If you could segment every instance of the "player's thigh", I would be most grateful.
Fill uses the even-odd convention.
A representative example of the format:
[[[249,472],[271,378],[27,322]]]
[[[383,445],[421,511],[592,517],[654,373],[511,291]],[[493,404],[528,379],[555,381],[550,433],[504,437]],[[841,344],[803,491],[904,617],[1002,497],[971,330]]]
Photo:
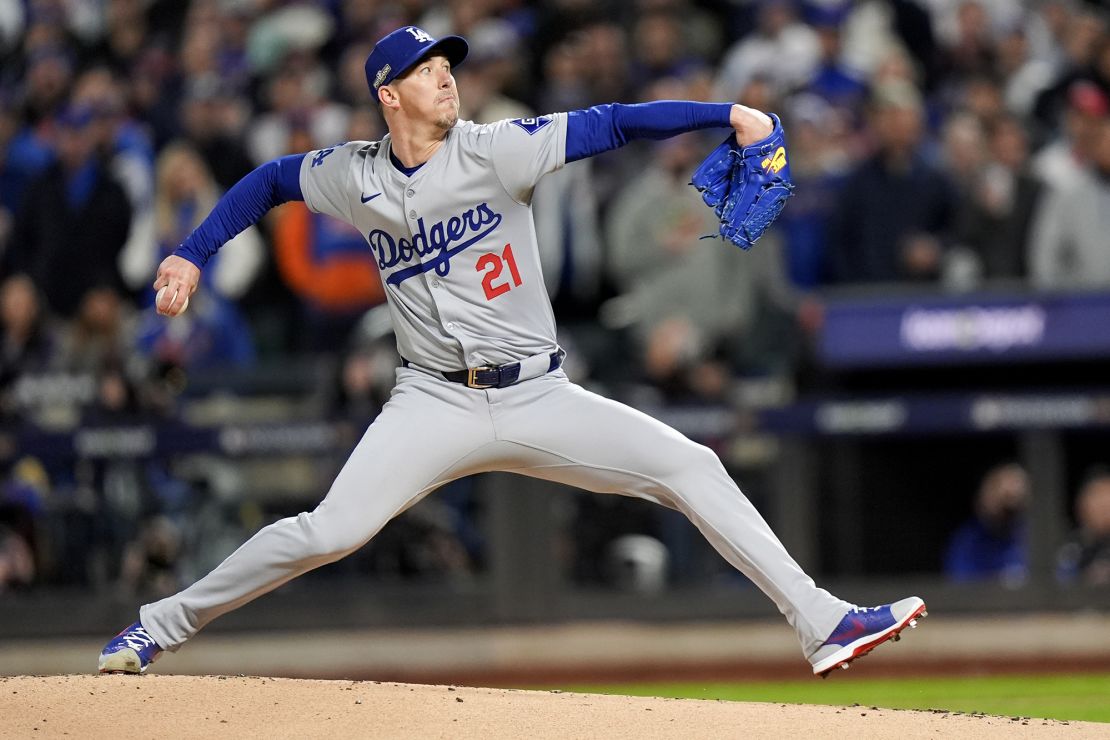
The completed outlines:
[[[335,479],[327,495],[312,514],[315,521],[332,537],[352,540],[355,545],[425,494],[447,481],[468,473],[480,450],[493,442],[492,427],[480,393],[409,370],[402,370],[392,396],[376,419],[372,422]]]
[[[714,453],[658,420],[630,407],[600,396],[568,382],[558,373],[535,380],[537,384],[529,394],[523,394],[510,405],[505,425],[499,425],[499,435],[535,451],[533,459],[546,461],[535,464],[532,471],[520,471],[600,492],[632,493],[658,499],[673,489],[699,484],[698,478],[725,476],[723,467]]]

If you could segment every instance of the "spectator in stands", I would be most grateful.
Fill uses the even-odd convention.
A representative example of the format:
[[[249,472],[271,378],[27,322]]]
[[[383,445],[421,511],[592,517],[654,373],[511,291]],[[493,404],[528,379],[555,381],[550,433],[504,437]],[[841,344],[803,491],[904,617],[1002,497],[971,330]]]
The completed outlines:
[[[56,369],[71,373],[86,373],[97,377],[106,367],[126,365],[132,356],[132,346],[134,339],[134,322],[133,309],[116,290],[106,287],[89,290],[83,298],[77,313],[61,332],[54,364]]]
[[[8,513],[5,508],[0,507],[0,596],[11,589],[29,587],[35,581],[36,575],[35,563],[32,550],[25,538],[7,524]]]
[[[996,49],[990,15],[982,3],[975,0],[961,0],[955,14],[954,31],[950,40],[943,44],[939,56],[938,72],[944,80],[946,85],[959,85],[969,78],[983,73],[993,68],[995,61]]]
[[[53,157],[52,151],[30,127],[26,126],[13,95],[0,90],[0,256],[4,252],[15,215],[19,210],[28,185],[48,167]]]
[[[300,202],[292,202],[278,210],[274,218],[274,256],[281,278],[300,300],[302,327],[300,349],[315,352],[333,352],[344,345],[352,328],[365,311],[385,300],[384,289],[376,266],[367,250],[363,236],[352,227],[328,216],[312,212]]]
[[[1110,251],[1107,247],[1107,216],[1110,212],[1110,115],[1104,114],[1097,124],[1091,150],[1091,165],[1071,187],[1050,190],[1037,212],[1030,249],[1029,260],[1032,282],[1036,287],[1051,289],[1110,286]]]
[[[75,105],[90,107],[97,118],[90,130],[97,140],[97,148],[103,154],[105,165],[127,194],[132,214],[128,238],[120,254],[120,271],[126,286],[135,294],[149,283],[147,268],[140,258],[152,250],[156,239],[154,206],[155,186],[153,146],[144,126],[127,114],[122,84],[106,67],[97,67],[81,73],[75,82],[72,97]],[[138,258],[142,274],[136,275],[133,263]]]
[[[849,124],[843,111],[813,93],[803,93],[791,97],[784,108],[783,125],[790,131],[791,169],[797,188],[789,206],[780,216],[779,227],[783,236],[789,275],[793,286],[805,290],[812,290],[821,283],[828,250],[828,229],[837,198],[852,164],[848,148]]]
[[[43,295],[50,311],[64,318],[74,317],[87,291],[102,288],[123,289],[123,281],[117,266],[119,254],[127,239],[130,227],[131,208],[125,192],[108,171],[95,147],[97,142],[90,127],[95,123],[95,110],[82,106],[70,106],[57,119],[54,143],[59,160],[30,186],[15,223],[4,259],[4,274],[27,273]]]
[[[594,21],[575,34],[580,73],[585,79],[587,95],[584,103],[589,106],[599,100],[612,100],[627,99],[635,95],[635,86],[633,82],[632,41],[625,28],[616,22]],[[553,108],[541,105],[541,110],[570,110],[567,108]],[[699,50],[704,51],[705,46],[697,46]],[[688,18],[697,14],[689,13]]]
[[[512,65],[519,54],[519,40],[511,33],[490,38],[490,31],[472,42],[466,63],[455,72],[457,85],[461,93],[460,117],[480,123],[490,123],[498,120],[529,117],[536,114],[528,106],[507,94],[508,85],[512,81],[510,73],[506,71],[506,65]],[[359,63],[360,85],[360,95],[365,96],[365,82],[362,64],[365,59],[365,53]]]
[[[348,348],[339,365],[337,377],[330,378],[324,390],[327,397],[328,414],[350,422],[357,439],[365,429],[367,424],[375,418],[388,399],[395,382],[395,368],[399,361],[388,306],[382,305],[368,310],[350,336]]]
[[[156,151],[160,150],[168,142],[178,137],[181,129],[181,101],[185,95],[182,78],[177,67],[177,61],[171,50],[162,43],[153,43],[143,49],[129,73],[127,95],[129,107],[137,119],[142,121],[149,132]]]
[[[358,108],[366,105],[365,61],[374,47],[369,41],[359,40],[344,46],[335,68],[336,78],[336,88],[332,96],[336,101],[351,108]],[[370,31],[366,37],[368,39],[377,38],[377,31]],[[357,2],[350,5],[361,6]]]
[[[190,301],[188,311],[172,321],[151,311],[143,311],[136,334],[135,348],[140,355],[169,373],[175,368],[187,370],[213,370],[231,367],[250,368],[257,358],[251,327],[230,301],[219,300],[213,292],[198,292]]]
[[[996,70],[1004,81],[1003,94],[1007,109],[1014,114],[1024,118],[1030,115],[1037,97],[1052,81],[1054,74],[1054,65],[1047,60],[1036,58],[1032,52],[1028,24],[1014,23],[1000,36],[997,46],[997,57]]]
[[[745,265],[740,265],[726,249],[708,249],[699,237],[716,232],[716,220],[687,185],[690,172],[697,162],[705,141],[695,135],[683,135],[658,144],[649,167],[617,196],[608,219],[610,267],[622,294],[608,305],[608,314],[622,316],[614,324],[633,327],[649,379],[660,386],[683,385],[683,377],[695,366],[709,359],[722,335],[739,327],[752,292]]]
[[[1110,98],[1090,82],[1078,81],[1070,87],[1067,98],[1067,106],[1063,113],[1058,135],[1034,155],[1032,164],[1033,172],[1050,190],[1068,190],[1082,180],[1084,171],[1090,162],[1099,122],[1110,113]]]
[[[33,47],[28,41],[25,46],[25,73],[23,81],[22,101],[25,121],[33,127],[47,123],[61,112],[66,102],[66,96],[72,81],[74,61],[72,53],[65,44],[64,38],[56,42],[44,41],[41,36]],[[42,23],[37,28],[46,28]]]
[[[100,29],[101,36],[90,51],[90,56],[99,63],[106,64],[117,74],[128,75],[148,39],[151,29],[143,3],[132,0],[114,0],[105,4],[103,15],[104,28]]]
[[[778,93],[783,93],[806,83],[816,72],[820,63],[820,42],[815,31],[797,18],[797,3],[793,0],[758,0],[756,28],[729,48],[720,64],[715,87],[717,98],[721,100],[735,100],[751,79],[757,77],[768,80]]]
[[[1060,576],[1067,581],[1076,581],[1089,585],[1110,586],[1110,470],[1100,467],[1089,472],[1080,489],[1075,505],[1076,518],[1078,526],[1072,540],[1062,548],[1059,558]]]
[[[992,468],[982,479],[974,500],[974,516],[953,533],[945,554],[945,575],[954,582],[995,581],[1014,588],[1025,581],[1027,566],[1026,528],[1026,513],[1030,498],[1030,480],[1023,467],[1015,463],[1007,463]]]
[[[235,237],[207,272],[208,290],[200,291],[192,298],[188,312],[173,322],[150,311],[143,311],[136,333],[136,349],[155,363],[195,370],[229,365],[246,367],[254,363],[255,357],[254,341],[250,327],[239,308],[230,300],[242,296],[254,282],[263,266],[265,248],[258,230],[252,226]],[[167,145],[159,155],[156,167],[157,189],[155,207],[159,251],[149,254],[147,275],[153,274],[156,263],[181,243],[219,198],[220,192],[202,158],[188,143],[178,141]],[[153,291],[147,290],[145,305],[153,303]]]
[[[730,48],[721,63],[716,84],[716,98],[723,100],[736,100],[753,77],[760,77],[769,81],[779,95],[804,84],[813,77],[821,61],[821,48],[819,39],[813,29],[798,19],[795,0],[760,0],[758,4],[757,27]]]
[[[962,203],[968,196],[974,179],[985,167],[987,160],[986,136],[980,118],[968,111],[959,111],[947,117],[942,128],[940,146],[941,163],[946,173],[951,179],[954,192],[958,197],[957,202]]]
[[[254,168],[240,140],[241,128],[245,125],[249,111],[242,97],[236,95],[226,82],[214,76],[205,76],[189,80],[181,109],[182,136],[202,158],[220,189],[226,191]]]
[[[931,281],[938,277],[953,220],[955,204],[951,187],[944,174],[926,161],[922,153],[923,111],[921,96],[914,87],[906,83],[891,83],[874,90],[871,119],[878,151],[850,175],[841,192],[830,228],[829,275],[832,283],[852,283],[888,281]]]
[[[1041,123],[1050,127],[1058,126],[1058,119],[1065,102],[1078,82],[1089,82],[1096,63],[1096,56],[1102,36],[1107,32],[1107,18],[1100,9],[1072,3],[1062,37],[1058,41],[1059,61],[1054,82],[1037,97],[1034,108],[1034,114]]]
[[[579,37],[571,36],[560,40],[547,48],[542,60],[545,83],[537,94],[538,102],[537,107],[542,110],[571,110],[588,107],[592,99],[590,87],[590,66],[585,51],[585,42]]]
[[[971,174],[967,197],[961,200],[957,216],[957,241],[973,253],[976,263],[976,273],[982,280],[1025,279],[1027,275],[1026,260],[1034,212],[1042,191],[1042,183],[1030,172],[1028,136],[1019,119],[1010,115],[1005,115],[992,120],[987,131],[988,159],[984,167]]]
[[[859,73],[844,64],[842,56],[842,31],[841,26],[848,11],[847,6],[818,7],[813,11],[812,21],[820,43],[820,60],[812,76],[807,82],[806,90],[821,97],[831,105],[845,113],[856,111],[861,107],[866,97],[867,87]]]
[[[247,127],[245,142],[248,154],[256,165],[294,151],[291,137],[299,130],[308,130],[313,147],[329,146],[342,141],[349,122],[350,108],[333,102],[326,97],[330,75],[310,51],[301,51],[288,56],[272,78],[267,80],[265,88],[269,111],[255,116]]]
[[[8,278],[0,287],[0,417],[13,410],[13,401],[8,397],[12,386],[18,379],[26,374],[41,373],[49,367],[56,348],[56,341],[48,326],[37,291],[27,275],[18,275]]]
[[[221,191],[202,157],[190,144],[179,141],[168,145],[160,152],[156,165],[156,183],[155,215],[158,241],[157,250],[148,255],[146,275],[153,275],[157,264],[180,244],[212,208],[221,195]],[[258,229],[252,225],[228,242],[207,272],[206,288],[224,299],[236,299],[246,293],[258,276],[265,258],[265,247]]]
[[[9,587],[21,588],[33,585],[49,567],[49,541],[47,529],[48,501],[50,493],[50,482],[46,470],[36,458],[22,457],[13,464],[10,472],[0,485],[0,595]]]
[[[686,72],[702,67],[702,60],[688,48],[681,17],[676,13],[666,10],[654,10],[637,14],[631,32],[633,56],[631,73],[633,85],[639,87],[663,77],[682,77]]]
[[[953,96],[950,100],[955,109],[948,116],[959,115],[963,112],[973,115],[985,131],[995,120],[1007,113],[1004,89],[992,74],[985,73],[967,78],[959,87],[953,89]]]
[[[176,592],[181,586],[180,562],[182,553],[182,533],[176,524],[167,516],[155,515],[142,522],[137,535],[124,549],[120,566],[119,587],[122,595],[127,598],[158,599]]]

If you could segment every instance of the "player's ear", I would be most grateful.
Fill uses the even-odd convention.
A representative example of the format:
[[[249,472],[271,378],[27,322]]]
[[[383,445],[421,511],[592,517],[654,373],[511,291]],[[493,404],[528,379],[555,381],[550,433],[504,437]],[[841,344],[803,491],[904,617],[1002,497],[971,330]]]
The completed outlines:
[[[396,93],[392,87],[388,85],[384,85],[378,88],[377,94],[379,102],[383,107],[397,108],[398,102]]]

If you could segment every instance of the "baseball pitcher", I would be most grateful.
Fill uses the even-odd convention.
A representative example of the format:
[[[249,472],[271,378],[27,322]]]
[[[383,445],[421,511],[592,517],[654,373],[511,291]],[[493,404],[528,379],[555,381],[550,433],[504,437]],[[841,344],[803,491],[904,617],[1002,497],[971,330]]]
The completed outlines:
[[[109,642],[99,657],[100,672],[142,673],[164,651],[176,651],[210,621],[318,566],[340,559],[361,547],[392,518],[447,482],[484,471],[510,471],[597,492],[637,496],[683,512],[723,556],[770,597],[790,623],[816,676],[847,664],[924,616],[925,604],[916,596],[876,608],[858,608],[817,587],[796,563],[712,452],[653,418],[572,384],[560,368],[566,353],[557,345],[554,317],[543,282],[530,202],[537,180],[567,163],[616,148],[635,138],[660,139],[696,129],[732,127],[733,132],[697,171],[693,183],[721,219],[721,236],[749,248],[790,195],[787,153],[779,119],[738,105],[666,101],[637,105],[613,105],[482,125],[458,119],[459,97],[451,71],[466,59],[468,44],[459,36],[437,39],[410,25],[382,37],[366,60],[366,78],[390,131],[380,142],[356,141],[268,162],[236,184],[181,246],[159,266],[154,285],[159,313],[175,317],[198,286],[199,272],[222,245],[278,204],[294,200],[351,224],[363,234],[382,275],[402,363],[391,398],[370,426],[317,508],[264,527],[207,576],[175,595],[141,607],[138,620]]]

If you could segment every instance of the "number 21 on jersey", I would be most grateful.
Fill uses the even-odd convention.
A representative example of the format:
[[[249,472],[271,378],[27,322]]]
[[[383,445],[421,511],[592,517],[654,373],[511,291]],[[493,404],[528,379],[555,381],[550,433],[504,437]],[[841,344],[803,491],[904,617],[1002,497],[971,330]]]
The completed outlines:
[[[506,244],[503,252],[499,255],[492,253],[484,255],[477,261],[476,272],[485,273],[482,282],[487,301],[492,300],[515,287],[519,287],[522,283],[510,244]],[[499,279],[506,263],[509,269],[511,281],[507,278],[496,283]]]

